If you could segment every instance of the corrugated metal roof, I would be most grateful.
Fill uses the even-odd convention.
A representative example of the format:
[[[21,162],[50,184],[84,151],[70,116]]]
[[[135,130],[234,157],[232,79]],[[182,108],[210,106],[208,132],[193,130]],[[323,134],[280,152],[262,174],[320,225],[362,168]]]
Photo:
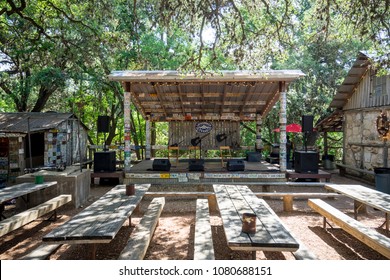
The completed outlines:
[[[194,74],[184,74],[174,71],[113,71],[109,76],[110,80],[122,82],[123,87],[132,94],[132,101],[143,116],[153,121],[207,120],[255,120],[256,112],[260,112],[263,116],[267,115],[279,98],[280,82],[288,84],[306,75],[299,70],[272,70],[268,71],[224,71],[198,76]]]
[[[365,53],[359,52],[358,56],[348,73],[343,82],[339,87],[337,92],[332,101],[330,105],[331,108],[337,108],[341,109],[348,101],[348,100],[353,94],[359,83],[366,72],[370,63],[369,58]]]
[[[73,114],[69,113],[50,113],[28,112],[20,112],[16,113],[0,113],[0,132],[5,133],[28,133],[28,129],[30,129],[30,132],[35,132],[42,131],[55,128],[60,124],[65,121],[73,117]]]

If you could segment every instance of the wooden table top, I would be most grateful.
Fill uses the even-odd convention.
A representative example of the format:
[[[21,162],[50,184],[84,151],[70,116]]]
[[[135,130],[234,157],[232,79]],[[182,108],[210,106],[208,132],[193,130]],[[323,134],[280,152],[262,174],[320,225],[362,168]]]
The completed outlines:
[[[359,185],[353,185],[325,184],[325,188],[344,195],[355,200],[372,207],[380,210],[387,213],[390,213],[390,195],[370,188]]]
[[[109,191],[92,204],[63,224],[44,236],[42,240],[46,242],[57,243],[109,243],[116,235],[124,223],[132,213],[142,199],[146,191],[149,189],[150,185],[135,185],[135,195],[126,196],[126,185],[118,185]]]
[[[229,247],[234,250],[243,250],[254,251],[258,250],[265,251],[296,251],[299,247],[298,241],[290,234],[289,230],[285,227],[280,219],[264,200],[257,197],[252,192],[247,186],[231,185],[213,185],[217,200],[218,205],[222,219],[225,233]],[[244,213],[255,213],[257,217],[256,224],[256,233],[252,234],[242,233],[242,217]]]
[[[53,186],[57,185],[57,181],[53,181],[51,182],[45,182],[41,184],[29,183],[23,183],[6,187],[7,188],[0,189],[0,203],[2,203],[11,199],[23,196],[30,193],[47,188]]]

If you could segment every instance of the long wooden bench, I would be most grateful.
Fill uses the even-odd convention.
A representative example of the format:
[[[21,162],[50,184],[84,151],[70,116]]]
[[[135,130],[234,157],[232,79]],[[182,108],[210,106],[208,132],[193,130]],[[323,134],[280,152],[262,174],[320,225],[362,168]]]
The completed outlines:
[[[363,169],[359,168],[344,164],[340,163],[336,163],[336,165],[339,170],[339,172],[341,176],[345,176],[347,173],[346,171],[347,169],[352,170],[356,172],[359,172],[359,174],[363,174],[375,176],[375,172],[373,171]]]
[[[196,220],[195,227],[194,250],[194,260],[215,260],[211,228],[209,212],[208,199],[197,199],[196,208]]]
[[[159,198],[154,198],[150,204],[147,210],[139,223],[134,230],[129,239],[125,247],[120,254],[118,260],[141,260],[144,258],[153,235],[158,223],[159,218],[165,204],[165,198],[161,197]]]
[[[309,199],[308,204],[311,208],[320,214],[324,217],[324,221],[323,226],[326,227],[326,219],[328,219],[339,226],[344,230],[353,236],[357,239],[364,243],[384,256],[390,259],[390,238],[389,238],[373,229],[369,228],[330,205],[320,199]]]
[[[305,199],[314,198],[334,198],[341,195],[334,193],[330,193],[332,192],[324,193],[298,193],[278,192],[255,192],[256,197],[275,197],[282,198],[283,200],[283,205],[284,211],[288,212],[293,211],[293,199],[296,198],[307,198]]]
[[[42,244],[28,254],[22,257],[21,260],[46,260],[62,246],[62,244]]]
[[[56,209],[64,205],[72,200],[71,195],[60,195],[47,201],[39,205],[24,211],[20,213],[6,219],[0,222],[0,237],[27,224],[44,215],[54,211],[55,214]]]

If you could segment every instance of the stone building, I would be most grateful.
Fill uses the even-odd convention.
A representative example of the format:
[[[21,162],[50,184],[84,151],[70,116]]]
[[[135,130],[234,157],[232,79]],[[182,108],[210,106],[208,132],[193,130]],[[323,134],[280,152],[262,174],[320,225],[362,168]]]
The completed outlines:
[[[390,137],[389,128],[389,122],[381,118],[381,114],[390,119],[390,75],[378,75],[370,56],[360,51],[357,57],[343,82],[340,86],[330,105],[333,112],[330,116],[317,124],[317,129],[322,132],[337,131],[343,131],[343,161],[341,164],[345,172],[354,175],[364,176],[372,179],[374,172],[374,168],[381,167],[390,167],[389,148]],[[384,124],[380,133],[380,124],[381,120]]]

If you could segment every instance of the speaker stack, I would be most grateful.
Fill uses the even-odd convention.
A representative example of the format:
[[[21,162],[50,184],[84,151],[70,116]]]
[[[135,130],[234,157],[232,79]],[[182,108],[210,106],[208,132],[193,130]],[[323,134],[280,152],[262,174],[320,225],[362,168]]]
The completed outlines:
[[[317,152],[311,151],[296,151],[294,154],[294,168],[296,172],[301,173],[310,173],[317,174],[319,169],[318,168],[319,155]]]
[[[95,152],[94,155],[94,172],[115,172],[116,170],[116,155],[115,151],[105,151],[101,152]]]
[[[309,133],[313,131],[313,121],[314,119],[312,115],[303,115],[302,118],[302,132]]]
[[[109,116],[98,116],[97,127],[97,132],[100,133],[100,132],[104,133],[108,133],[109,131]]]
[[[171,165],[170,161],[167,159],[155,159],[154,158],[152,168],[153,166],[153,171],[170,171]]]
[[[227,161],[227,170],[230,171],[244,171],[245,169],[245,165],[244,160],[238,159],[231,159]]]

